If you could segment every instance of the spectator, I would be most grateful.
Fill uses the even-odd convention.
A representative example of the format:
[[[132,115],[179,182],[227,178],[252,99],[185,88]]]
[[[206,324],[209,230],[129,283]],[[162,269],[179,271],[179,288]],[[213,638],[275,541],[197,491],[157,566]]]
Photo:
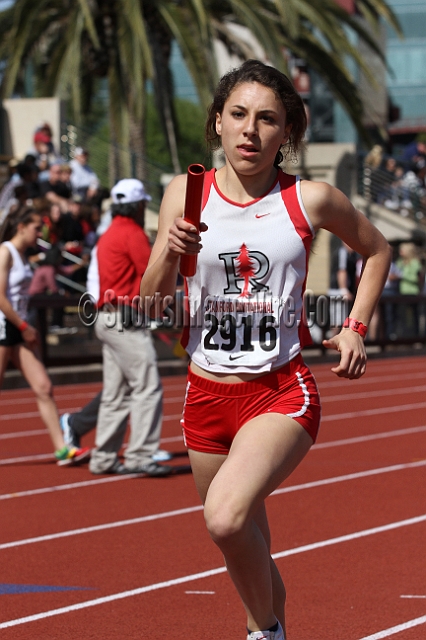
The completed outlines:
[[[381,168],[383,163],[384,153],[383,147],[380,145],[374,145],[370,152],[366,155],[364,162],[365,167],[364,170],[364,193],[366,197],[375,202],[377,202],[380,191],[381,177]]]
[[[0,217],[5,218],[10,209],[13,204],[18,204],[19,200],[25,202],[26,199],[32,199],[40,195],[40,187],[37,181],[37,172],[36,168],[22,162],[17,165],[17,171],[18,179],[12,176],[10,180],[5,184],[0,194],[0,211],[4,210],[4,215]],[[18,187],[24,187],[24,190],[20,190],[18,199],[14,189]]]
[[[37,165],[42,172],[51,164],[58,160],[58,155],[55,150],[53,142],[53,137],[51,128],[48,123],[42,123],[35,131],[33,139],[33,146],[28,153],[34,156]]]
[[[63,216],[63,234],[62,238],[65,245],[66,250],[76,254],[80,255],[84,236],[83,227],[81,221],[82,202],[81,197],[76,196],[68,201],[68,210]]]
[[[73,194],[79,196],[85,200],[89,200],[97,195],[100,184],[98,177],[92,168],[87,164],[89,155],[88,151],[80,147],[76,147],[74,154],[74,159],[70,161],[70,166],[72,170],[71,179]]]
[[[417,249],[414,243],[409,242],[400,244],[399,251],[399,258],[395,263],[400,272],[399,291],[402,295],[418,296],[423,286],[423,281],[424,275],[422,272],[422,266],[417,254]],[[412,302],[414,303],[404,304],[402,310],[402,323],[405,336],[417,336],[419,333],[419,311],[418,302]]]
[[[72,169],[70,165],[65,163],[64,163],[62,164],[61,165],[61,180],[68,188],[72,193],[72,186],[71,181]]]
[[[358,280],[357,271],[357,264],[360,256],[346,244],[342,242],[340,247],[332,253],[330,275],[330,287],[328,293],[330,300],[330,319],[331,335],[335,335],[339,330],[350,311],[356,293]]]
[[[411,195],[411,187],[412,185],[411,176],[408,176],[401,164],[396,164],[392,176],[389,172],[388,177],[393,177],[388,187],[387,196],[383,204],[387,208],[394,211],[400,211],[403,216],[408,215],[408,210],[411,210],[412,204],[410,199]],[[414,175],[411,171],[410,174]]]
[[[44,196],[53,203],[59,204],[61,211],[65,212],[68,211],[70,198],[72,194],[70,189],[62,180],[62,170],[61,166],[63,163],[56,160],[49,168],[49,176],[48,180],[40,182],[40,195]]]
[[[31,296],[43,293],[58,293],[59,289],[56,282],[55,277],[58,268],[62,260],[59,242],[61,238],[61,231],[60,222],[61,214],[58,205],[53,205],[45,198],[38,198],[33,201],[33,205],[36,212],[42,216],[42,221],[43,225],[41,233],[42,239],[51,244],[50,248],[40,249],[34,252],[34,255],[30,256],[29,260],[35,268],[31,284],[29,290],[29,295]]]
[[[401,214],[407,216],[413,208],[419,209],[424,202],[425,193],[426,193],[424,181],[424,176],[426,169],[426,165],[422,166],[418,165],[407,171],[404,175],[401,181],[401,186],[405,194],[405,201],[402,202]],[[424,216],[415,216],[420,219]]]
[[[80,215],[79,219],[83,230],[83,253],[91,252],[90,251],[96,243],[97,239],[97,235],[96,231],[100,220],[100,213],[99,208],[96,204],[83,203],[81,207]]]
[[[74,413],[66,413],[60,416],[60,423],[66,445],[80,447],[80,438],[96,428],[102,395],[102,390],[96,396],[79,411]],[[152,456],[153,462],[161,462],[170,460],[173,456],[170,452],[158,449]],[[126,429],[127,425],[128,416],[125,416],[119,430],[121,431]]]
[[[392,185],[395,181],[395,174],[397,166],[396,160],[392,157],[388,157],[385,162],[385,164],[381,173],[381,178],[379,188],[377,201],[382,204],[386,199],[390,199],[392,196]]]
[[[143,230],[144,222],[145,204],[150,198],[139,180],[127,179],[119,181],[112,190],[112,223],[99,240],[95,248],[99,277],[99,294],[98,305],[100,312],[95,327],[96,334],[103,344],[103,390],[96,432],[95,448],[92,452],[90,469],[94,474],[111,473],[115,474],[142,473],[152,476],[167,475],[172,470],[153,461],[152,456],[158,451],[162,419],[162,390],[150,330],[131,321],[134,315],[139,311],[139,288],[141,277],[145,271],[151,250],[147,237]],[[124,419],[131,413],[131,432],[129,442],[124,454],[125,464],[121,463],[118,456],[124,437]],[[127,300],[126,305],[119,306],[122,300]]]
[[[388,297],[399,295],[399,285],[402,274],[396,264],[395,259],[393,259],[390,266],[388,277],[384,286],[381,299],[383,303],[382,310],[383,308],[384,330],[385,336],[387,340],[396,340],[397,336],[397,316],[398,306],[396,302],[389,302]],[[375,313],[378,320],[379,316],[380,308],[378,308]]]
[[[35,245],[42,228],[41,216],[32,208],[24,206],[8,216],[0,231],[0,315],[0,386],[7,366],[10,359],[19,367],[35,394],[40,415],[48,430],[55,450],[54,455],[60,465],[74,463],[87,458],[91,450],[66,446],[62,434],[56,405],[53,398],[51,382],[38,354],[38,332],[27,322],[28,302],[28,291],[33,274],[25,256],[26,250]]]
[[[425,134],[419,134],[414,141],[408,144],[403,150],[402,159],[406,164],[409,169],[415,167],[420,168],[426,166],[426,138]]]

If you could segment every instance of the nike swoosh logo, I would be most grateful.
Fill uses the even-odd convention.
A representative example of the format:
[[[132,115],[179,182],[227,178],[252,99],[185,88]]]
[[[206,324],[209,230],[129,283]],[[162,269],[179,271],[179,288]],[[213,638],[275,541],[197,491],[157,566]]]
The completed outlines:
[[[233,354],[229,355],[229,360],[235,360],[246,356],[248,354],[235,355],[231,355]]]
[[[262,218],[266,216],[270,215],[270,211],[269,213],[261,214],[255,214],[255,218]]]

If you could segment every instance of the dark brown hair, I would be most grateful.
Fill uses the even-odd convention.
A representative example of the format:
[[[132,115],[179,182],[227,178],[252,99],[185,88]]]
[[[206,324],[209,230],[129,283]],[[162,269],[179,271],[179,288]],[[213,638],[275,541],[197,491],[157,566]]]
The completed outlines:
[[[34,208],[27,205],[22,205],[17,208],[10,211],[0,228],[0,242],[4,242],[12,239],[16,235],[19,224],[27,225],[34,221],[36,216],[40,215]]]
[[[275,159],[274,166],[278,166],[284,158],[295,156],[301,147],[307,125],[307,118],[304,104],[302,99],[287,76],[275,68],[267,65],[257,60],[248,60],[239,67],[225,74],[218,83],[213,100],[208,110],[208,115],[205,128],[206,141],[211,149],[218,149],[221,144],[220,136],[216,133],[216,114],[222,114],[225,103],[233,90],[238,86],[244,83],[252,83],[256,82],[272,90],[276,96],[282,103],[286,111],[286,124],[292,125],[289,137],[284,154],[279,150]]]

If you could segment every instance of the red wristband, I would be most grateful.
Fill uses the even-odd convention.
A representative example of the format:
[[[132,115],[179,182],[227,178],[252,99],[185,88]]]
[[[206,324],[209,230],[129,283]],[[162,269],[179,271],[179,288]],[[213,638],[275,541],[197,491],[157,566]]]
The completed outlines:
[[[344,328],[349,328],[354,331],[360,334],[363,338],[367,335],[368,327],[361,322],[354,319],[347,317],[342,326]]]
[[[29,326],[27,322],[26,321],[22,321],[20,325],[18,326],[18,330],[21,332],[25,331],[28,327]]]

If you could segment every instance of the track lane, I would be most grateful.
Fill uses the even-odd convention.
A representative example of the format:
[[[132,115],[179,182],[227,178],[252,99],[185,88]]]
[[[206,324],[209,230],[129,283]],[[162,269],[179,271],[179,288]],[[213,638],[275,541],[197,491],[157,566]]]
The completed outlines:
[[[18,631],[18,627],[2,630],[2,634],[19,633],[22,631],[23,635],[5,635],[5,637],[29,637],[24,633],[33,632],[33,629],[40,629],[40,633],[35,631],[38,635],[32,637],[62,637],[59,635],[55,635],[63,629],[64,619],[67,620],[66,627],[68,632],[69,629],[74,630],[75,634],[68,637],[90,637],[97,638],[99,630],[103,629],[112,634],[111,637],[142,638],[151,636],[155,638],[159,628],[155,624],[155,620],[163,619],[166,623],[165,628],[177,632],[176,638],[186,638],[188,629],[188,611],[191,611],[195,616],[197,625],[196,629],[203,629],[203,636],[208,640],[216,638],[216,633],[213,632],[212,622],[214,621],[214,625],[218,624],[217,617],[217,611],[220,610],[221,614],[220,626],[224,621],[223,632],[228,635],[232,632],[237,637],[241,637],[242,622],[243,618],[240,606],[226,575],[222,575],[206,580],[200,580],[191,585],[191,589],[202,591],[207,589],[208,591],[210,584],[215,594],[205,595],[186,594],[183,587],[171,587],[162,591],[159,590],[154,593],[146,593],[142,596],[136,596],[132,599],[138,604],[130,604],[124,600],[119,602],[114,602],[113,606],[108,607],[104,605],[98,607],[94,607],[90,610],[80,611],[76,614],[65,614],[56,618],[54,622],[52,617],[49,621],[31,622],[27,628],[25,625],[19,627],[20,631]],[[371,520],[385,514],[394,516],[399,513],[412,509],[417,503],[415,498],[411,498],[410,489],[412,486],[411,479],[415,477],[410,475],[407,482],[401,480],[401,474],[413,473],[415,470],[405,471],[389,472],[382,478],[367,478],[341,483],[342,487],[338,489],[337,494],[333,493],[336,487],[331,488],[326,486],[313,488],[309,490],[300,492],[295,492],[291,497],[289,493],[281,497],[285,498],[285,510],[281,503],[277,501],[281,498],[275,497],[271,497],[268,502],[268,510],[272,508],[272,514],[275,514],[275,508],[278,514],[271,516],[274,520],[273,528],[274,536],[274,545],[279,543],[279,537],[276,541],[276,531],[281,537],[281,530],[284,529],[283,522],[286,522],[286,526],[285,530],[288,536],[288,532],[294,522],[295,527],[293,534],[295,542],[292,545],[297,544],[298,537],[302,536],[305,513],[307,521],[306,526],[309,532],[309,522],[313,523],[309,516],[312,511],[311,498],[313,494],[331,496],[321,501],[322,509],[318,516],[318,520],[323,521],[321,525],[321,531],[326,532],[328,527],[339,530],[350,523],[354,515],[354,511],[353,504],[361,505],[363,513],[365,514],[367,520]],[[362,468],[365,469],[370,464],[372,468],[378,466],[386,461],[396,463],[402,459],[408,461],[417,458],[421,458],[421,453],[425,451],[424,445],[425,441],[423,433],[413,433],[409,436],[405,435],[392,437],[386,439],[371,441],[362,444],[358,443],[347,444],[342,447],[336,448],[326,448],[314,450],[292,477],[292,483],[301,480],[310,481],[310,478],[325,478],[327,473],[332,476],[331,471],[345,470],[350,472],[352,468],[355,473]],[[337,434],[338,437],[356,437],[363,433],[366,435],[370,435],[375,432],[390,430],[392,428],[401,429],[401,422],[404,426],[420,426],[426,424],[424,417],[426,412],[420,407],[416,408],[408,409],[399,415],[399,425],[396,421],[398,414],[395,409],[395,421],[393,421],[392,414],[380,413],[373,414],[369,416],[364,415],[360,421],[355,418],[349,418],[344,421],[340,419],[325,421],[322,426],[319,443],[329,444]],[[397,624],[410,619],[415,619],[417,614],[417,609],[425,605],[421,599],[404,602],[404,606],[408,609],[392,609],[388,604],[386,599],[386,606],[383,610],[383,619],[385,623],[383,626],[377,625],[374,616],[374,610],[370,610],[368,596],[370,595],[362,584],[362,578],[358,579],[349,584],[355,584],[355,594],[360,603],[357,610],[365,613],[364,617],[365,625],[368,626],[367,632],[372,633],[378,629],[390,628],[393,623]],[[212,548],[215,549],[207,536],[201,517],[200,521],[194,520],[200,523],[200,529],[196,523],[195,528],[189,527],[189,530],[180,523],[175,532],[175,534],[183,533],[192,544],[187,545],[185,540],[181,549],[189,554],[195,553],[196,559],[192,558],[192,562],[198,562],[198,557],[197,550],[198,538],[201,537],[201,553],[208,558]],[[166,570],[170,571],[170,567],[174,567],[180,561],[175,559],[180,556],[181,547],[176,545],[176,541],[181,542],[181,536],[177,535],[169,535],[170,531],[165,527],[163,522],[163,526],[158,529],[157,533],[150,536],[148,548],[150,553],[153,546],[161,541],[161,547],[165,550],[166,560],[168,565]],[[386,360],[384,368],[380,368],[377,361],[369,364],[369,373],[377,374],[379,378],[386,378],[397,375],[401,372],[403,363],[405,365],[411,364],[409,372],[411,376],[415,375],[420,376],[422,373],[421,366],[425,369],[426,360],[423,360],[422,366],[419,358],[414,358],[405,362],[390,363]],[[328,386],[327,395],[338,395],[336,389],[340,392],[347,394],[354,394],[359,395],[357,391],[357,382],[342,380],[335,380],[333,376],[329,371],[330,365],[326,365],[318,368],[318,372],[313,368],[319,379],[321,390],[321,382],[324,381],[324,387]],[[150,486],[153,496],[154,501],[157,497],[157,489],[151,484],[152,480],[138,480],[128,486],[128,482],[122,483],[113,483],[103,486],[103,492],[99,486],[99,501],[105,501],[105,497],[109,495],[113,484],[117,487],[121,485],[122,491],[117,491],[116,505],[114,508],[118,509],[118,504],[124,508],[127,501],[130,505],[133,497],[128,495],[130,491],[124,490],[125,486],[132,487],[131,493],[134,494],[134,488],[140,482]],[[320,636],[315,636],[306,635],[307,627],[305,619],[300,629],[295,622],[300,620],[300,603],[296,597],[297,591],[292,592],[294,587],[290,587],[293,600],[297,606],[294,617],[291,618],[293,626],[290,626],[290,639],[305,640],[330,640],[333,636],[328,635]],[[36,575],[45,575],[37,572],[44,568],[48,557],[53,556],[58,557],[64,549],[68,551],[70,547],[66,541],[54,541],[52,545],[43,544],[42,546],[50,547],[48,556],[45,551],[41,556],[40,561],[41,565],[33,558],[29,563]],[[333,553],[332,547],[329,548],[330,555],[326,554],[326,549],[321,549],[320,553],[328,560],[324,562],[324,567],[328,569],[328,573],[323,573],[322,576],[328,576],[331,570],[340,572],[345,564],[352,561],[354,557],[362,556],[362,552],[356,547],[355,553],[344,554],[346,560],[337,562],[333,559],[338,555]],[[315,567],[315,562],[311,559],[306,561],[308,569],[305,574],[301,570],[302,565],[299,561],[304,554],[299,554],[297,563],[294,566],[295,575],[294,575],[304,592],[310,592],[312,583],[312,568]],[[345,625],[348,621],[340,614],[340,610],[336,607],[332,613],[333,627],[338,622],[336,630],[342,629],[342,635],[334,636],[340,640],[361,640],[361,634],[348,636],[345,631]],[[378,554],[378,563],[381,567],[381,573],[379,581],[376,575],[375,579],[380,588],[382,588],[380,580],[383,579],[385,585],[383,593],[387,593],[387,583],[392,581],[388,571],[389,567],[385,564],[383,568],[383,561],[387,556],[387,545],[380,545],[383,554]],[[184,480],[183,484],[179,485],[174,481],[178,478],[173,479],[173,486],[168,487],[170,495],[165,502],[170,501],[177,498],[192,485],[192,479],[189,477],[181,477],[180,480]],[[71,548],[78,553],[82,553],[82,562],[86,563],[89,570],[87,575],[98,575],[98,567],[93,556],[80,549],[80,545],[75,546],[73,541]],[[120,539],[120,550],[124,544],[124,547],[134,548],[137,536],[131,536],[127,539],[127,534],[113,536],[111,543],[109,537],[101,537],[97,540],[103,540],[108,549],[108,544],[117,545],[116,537]],[[65,511],[60,505],[59,508],[55,502],[58,498],[59,491],[53,502],[49,503],[50,497],[45,503],[45,495],[42,502],[45,506],[47,517],[53,517],[55,510],[57,519],[67,518]],[[415,550],[419,543],[415,535],[407,534],[408,529],[414,529],[422,525],[417,525],[410,527],[406,527],[404,532],[400,531],[401,537],[398,545],[405,544],[408,540],[408,552]],[[45,595],[35,594],[27,594],[23,596],[2,596],[2,604],[5,598],[13,602],[19,600],[26,603],[22,608],[28,607],[36,595],[40,602],[46,602]],[[314,607],[312,611],[312,619],[316,624],[316,628],[322,630],[324,623],[324,612],[324,602],[319,601],[318,607]],[[37,485],[42,465],[29,465],[28,486],[34,485],[34,478],[37,477]],[[134,568],[128,560],[127,549],[124,555],[125,563],[121,564],[121,555],[119,562],[119,570],[126,572],[126,579],[122,582],[126,585],[128,579],[127,574],[134,571]],[[395,385],[395,380],[386,379],[380,383],[363,386],[367,391],[380,391],[380,384],[385,383],[383,388],[390,388],[389,385]],[[156,550],[149,558],[149,563],[157,567],[156,573],[161,573],[163,558],[157,556]],[[405,630],[397,636],[397,640],[414,640],[415,636],[405,636],[404,634],[419,632],[424,633],[424,627],[419,626],[418,629]],[[359,397],[357,398],[347,398],[343,403],[348,413],[347,409],[354,405],[354,411],[359,410],[361,401]],[[26,508],[27,512],[32,508],[28,506],[32,503],[32,507],[38,512],[37,503],[40,503],[41,497],[39,496],[31,500],[22,498],[18,502],[27,503]],[[373,410],[377,407],[376,400],[370,393],[370,398],[365,399],[366,405],[362,399],[362,410],[366,406]],[[411,386],[421,386],[421,380],[418,376],[414,385],[407,375],[401,380],[401,385],[407,378],[407,394]],[[45,465],[45,478],[47,483],[52,473],[55,475],[55,465]],[[179,430],[178,420],[175,419],[167,424],[170,429],[169,433],[177,433]],[[284,574],[288,572],[290,560],[296,561],[296,556],[281,558],[279,562],[285,562],[285,569]],[[76,502],[82,502],[82,491],[75,491],[70,489],[70,495],[75,493],[72,499]],[[388,504],[384,507],[383,502],[386,498],[386,491],[388,492],[393,489],[397,496],[392,496],[392,500],[388,500]],[[380,538],[389,540],[390,535],[396,535],[396,531],[376,535],[378,539]],[[140,497],[140,503],[144,505],[149,501],[146,490]],[[393,565],[396,571],[399,565],[398,554],[399,546],[395,543],[396,555],[396,559]],[[55,601],[59,602],[63,602],[64,596],[64,592],[54,594]],[[75,600],[77,592],[66,592],[66,598]],[[336,588],[336,603],[339,604],[342,599],[342,594]],[[345,509],[345,502],[348,502],[352,507],[352,513],[348,515]],[[329,405],[333,411],[338,404],[339,400],[331,400]],[[359,493],[365,493],[369,498],[368,503],[359,498]],[[87,478],[87,469],[74,469],[73,472],[82,472]],[[371,494],[369,489],[356,489],[356,483],[361,487],[371,487]],[[317,557],[317,552],[310,552],[305,555],[307,556]],[[356,543],[360,545],[360,549],[362,549],[365,541],[357,540]],[[421,404],[413,398],[409,398],[412,404]],[[409,567],[409,560],[404,558],[405,566]],[[380,488],[383,484],[387,487],[385,493]],[[413,615],[405,615],[410,607]],[[286,582],[288,582],[293,574],[291,570]],[[3,478],[4,467],[0,467],[0,472]],[[287,523],[286,513],[292,514]],[[87,516],[83,508],[82,514],[83,519]],[[332,417],[332,414],[327,414],[328,408],[326,408],[325,415]],[[58,476],[60,483],[65,476]],[[383,406],[378,408],[384,409],[387,405],[386,401]],[[13,427],[19,423],[19,420],[15,420]],[[418,496],[418,498],[424,500],[423,494]],[[75,395],[76,390],[75,385],[72,390]],[[3,426],[0,421],[0,434]],[[272,506],[275,500],[278,507]],[[3,553],[9,553],[9,551],[2,552],[0,557],[3,557]],[[29,526],[33,522],[27,523],[27,532]],[[185,562],[190,560],[189,556],[183,564],[186,566]],[[176,390],[172,390],[173,395],[176,395]],[[312,513],[317,514],[316,507]],[[417,469],[417,472],[421,473],[422,469]],[[33,475],[35,470],[37,471],[37,476]],[[198,501],[194,493],[194,501]],[[190,515],[190,523],[194,516]],[[144,539],[144,535],[140,534],[140,538]],[[68,492],[62,492],[62,497]],[[3,511],[4,503],[0,505]],[[98,613],[102,608],[103,614]],[[405,394],[398,394],[400,398]],[[410,494],[410,501],[406,500]],[[422,634],[416,638],[423,638]],[[153,626],[151,623],[150,620],[154,620]],[[362,576],[361,569],[363,565],[361,564],[360,572]],[[398,407],[396,401],[394,407]],[[4,410],[0,405],[0,411]],[[0,441],[2,447],[4,441]],[[343,485],[346,485],[346,489],[343,489]],[[88,536],[80,536],[84,539]],[[92,542],[88,547],[92,548]],[[69,578],[66,584],[70,584]],[[362,380],[363,384],[367,377]],[[90,493],[92,493],[92,488],[89,489]],[[172,487],[176,486],[177,491]],[[101,637],[108,637],[106,634]],[[325,402],[325,407],[329,404]],[[348,486],[353,488],[348,490]],[[160,493],[160,503],[162,490]],[[175,527],[168,525],[172,529]],[[140,529],[145,533],[145,529]],[[96,534],[102,536],[105,532],[101,534]],[[114,554],[115,559],[118,554]],[[291,611],[289,603],[289,613]],[[408,404],[407,399],[404,403]],[[85,487],[84,492],[88,491]],[[10,503],[15,502],[11,499]],[[90,534],[91,536],[95,536],[95,534]],[[52,552],[56,550],[57,554]],[[407,557],[410,558],[410,552]],[[50,567],[50,576],[52,571]],[[216,579],[218,582],[216,588]],[[87,591],[84,596],[87,597]],[[174,407],[173,403],[170,408]],[[70,475],[66,472],[66,476]],[[313,533],[311,526],[311,534]],[[354,544],[355,542],[346,544]],[[32,441],[32,438],[27,439]],[[12,477],[11,482],[14,482]],[[274,521],[277,517],[277,522]],[[58,543],[58,546],[53,546]],[[25,566],[22,571],[25,571]],[[41,631],[42,627],[45,630]],[[316,580],[316,573],[314,577]],[[390,548],[393,548],[391,544]],[[378,622],[381,622],[381,618]],[[99,609],[99,611],[94,610]]]

